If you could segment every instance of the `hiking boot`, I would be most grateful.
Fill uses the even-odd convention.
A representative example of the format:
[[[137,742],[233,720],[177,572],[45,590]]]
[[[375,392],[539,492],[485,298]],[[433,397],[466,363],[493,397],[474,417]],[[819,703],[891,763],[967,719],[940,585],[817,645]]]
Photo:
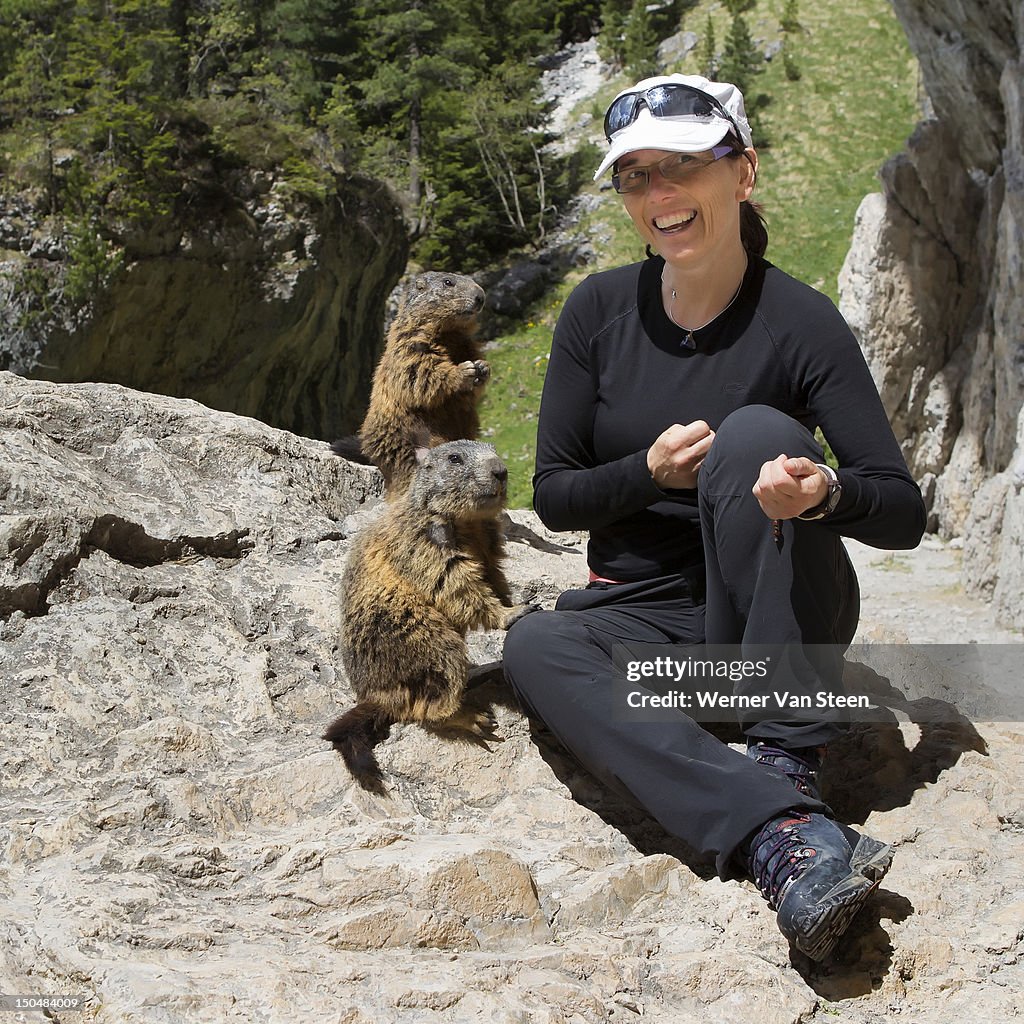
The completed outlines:
[[[793,812],[770,820],[754,835],[747,849],[749,871],[758,889],[777,913],[777,922],[781,932],[793,946],[816,962],[828,957],[860,908],[888,870],[892,856],[891,847],[816,813]]]
[[[818,776],[826,751],[825,746],[788,749],[781,747],[769,740],[758,740],[751,738],[747,742],[747,756],[760,765],[774,769],[785,774],[801,794],[821,802]]]

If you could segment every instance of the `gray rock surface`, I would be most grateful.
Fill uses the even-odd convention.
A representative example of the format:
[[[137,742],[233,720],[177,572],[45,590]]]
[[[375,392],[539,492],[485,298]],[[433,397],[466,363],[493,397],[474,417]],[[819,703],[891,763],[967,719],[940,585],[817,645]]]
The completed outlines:
[[[541,92],[551,111],[547,128],[557,137],[551,144],[554,152],[561,155],[569,154],[576,146],[580,136],[596,132],[601,138],[601,126],[589,111],[581,112],[581,105],[595,95],[613,70],[599,58],[596,36],[585,41],[569,44],[555,55],[541,76]]]
[[[920,124],[903,151],[882,170],[884,194],[866,197],[860,209],[851,247],[840,278],[840,305],[858,335],[907,458],[931,507],[931,526],[944,537],[964,536],[964,582],[972,592],[990,598],[997,613],[1008,626],[1024,627],[1024,374],[1024,301],[1021,254],[1024,243],[1024,0],[893,0],[918,61],[934,116]]]
[[[650,1020],[667,1024],[906,1020],[917,1024],[1010,1021],[1024,1001],[1024,732],[1020,723],[987,724],[919,715],[931,681],[915,679],[922,696],[899,721],[855,728],[833,751],[827,793],[840,815],[899,845],[893,869],[833,962],[815,967],[791,958],[764,903],[748,882],[722,882],[638,809],[606,795],[523,718],[497,673],[483,669],[469,699],[494,708],[504,740],[490,751],[412,726],[396,727],[377,751],[392,793],[384,799],[354,787],[339,760],[317,737],[352,694],[337,662],[338,590],[350,537],[371,514],[381,488],[375,471],[334,459],[326,445],[186,401],[101,385],[52,385],[0,373],[0,849],[0,993],[89,996],[85,1011],[49,1017],[70,1022],[268,1022],[577,1024]],[[917,552],[892,555],[853,546],[865,593],[862,640],[1020,641],[994,628],[988,609],[956,587],[958,549],[934,540]],[[511,513],[509,573],[516,596],[545,604],[585,577],[582,537],[547,532],[530,512]],[[501,635],[474,632],[471,652],[482,667],[499,657]],[[12,1023],[45,1018],[10,1012]]]

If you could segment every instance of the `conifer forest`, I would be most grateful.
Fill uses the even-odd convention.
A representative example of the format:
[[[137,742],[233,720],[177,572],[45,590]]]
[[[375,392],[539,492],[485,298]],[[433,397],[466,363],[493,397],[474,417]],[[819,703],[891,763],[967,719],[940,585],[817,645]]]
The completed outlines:
[[[664,3],[655,14],[627,0],[260,0],[0,0],[0,187],[30,194],[37,210],[63,218],[70,257],[78,269],[68,287],[84,287],[118,257],[106,238],[110,224],[129,224],[141,230],[167,216],[201,215],[232,167],[267,168],[297,192],[323,196],[353,173],[386,181],[401,199],[416,260],[426,266],[487,264],[514,248],[539,244],[590,165],[577,156],[555,156],[547,146],[546,109],[538,90],[544,56],[609,26],[605,36],[613,60],[643,55],[677,24],[683,2]]]

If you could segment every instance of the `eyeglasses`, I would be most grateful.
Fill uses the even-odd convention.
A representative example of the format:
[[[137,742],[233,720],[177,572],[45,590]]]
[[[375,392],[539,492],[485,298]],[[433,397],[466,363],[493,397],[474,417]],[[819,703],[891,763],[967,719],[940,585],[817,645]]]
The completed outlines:
[[[611,180],[614,190],[621,195],[645,190],[649,183],[651,169],[656,168],[663,178],[672,181],[679,181],[699,170],[736,151],[732,146],[722,145],[711,148],[710,154],[674,153],[651,165],[641,166],[630,166],[614,173]]]
[[[717,115],[727,120],[741,141],[743,136],[735,120],[715,97],[691,86],[680,83],[668,83],[638,92],[627,93],[613,101],[605,114],[604,129],[606,138],[610,143],[613,135],[632,124],[636,119],[642,106],[646,106],[653,116],[661,118],[690,116],[707,118]]]

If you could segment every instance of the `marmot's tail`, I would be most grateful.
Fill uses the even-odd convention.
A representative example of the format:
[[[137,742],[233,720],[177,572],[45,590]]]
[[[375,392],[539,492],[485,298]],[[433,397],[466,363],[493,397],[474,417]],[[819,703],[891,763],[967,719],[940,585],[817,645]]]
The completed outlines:
[[[362,449],[360,436],[356,433],[333,441],[330,446],[332,451],[337,455],[353,462],[366,465],[371,465],[372,461]]]
[[[347,767],[355,779],[365,789],[383,796],[387,792],[379,765],[372,748],[387,737],[394,719],[379,707],[365,702],[361,702],[331,723],[321,738],[330,742],[341,755]]]

